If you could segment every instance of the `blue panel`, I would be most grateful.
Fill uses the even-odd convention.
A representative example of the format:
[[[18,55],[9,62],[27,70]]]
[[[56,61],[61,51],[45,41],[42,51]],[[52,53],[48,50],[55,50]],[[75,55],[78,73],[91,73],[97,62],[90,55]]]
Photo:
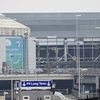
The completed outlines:
[[[6,40],[6,61],[10,68],[15,69],[22,69],[23,67],[23,38],[21,37],[7,37]]]
[[[51,81],[21,81],[21,87],[51,87]]]

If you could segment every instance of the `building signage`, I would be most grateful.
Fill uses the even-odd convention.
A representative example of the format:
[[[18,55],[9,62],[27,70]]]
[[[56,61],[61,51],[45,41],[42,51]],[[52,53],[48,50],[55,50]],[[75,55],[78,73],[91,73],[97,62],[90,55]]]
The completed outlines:
[[[51,85],[51,81],[22,81],[21,84],[22,87],[50,87]]]
[[[43,81],[44,80],[40,81],[31,81],[27,80],[29,81],[21,81],[16,84],[18,89],[18,83],[19,85],[20,83],[19,88],[23,90],[23,89],[27,89],[25,90],[29,89],[27,90],[34,89],[51,89],[52,83],[53,82],[49,80]]]
[[[23,69],[23,38],[21,37],[7,37],[6,40],[6,61],[9,66],[12,70],[16,70],[19,69],[17,70]]]

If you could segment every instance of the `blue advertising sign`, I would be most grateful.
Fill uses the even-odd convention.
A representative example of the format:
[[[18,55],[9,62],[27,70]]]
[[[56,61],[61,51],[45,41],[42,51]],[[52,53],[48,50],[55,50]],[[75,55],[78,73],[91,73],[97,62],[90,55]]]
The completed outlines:
[[[6,40],[6,61],[10,68],[11,67],[14,69],[22,69],[23,67],[23,38],[21,37],[7,37]]]
[[[16,91],[18,89],[25,90],[38,89],[51,89],[52,85],[52,81],[48,80],[44,81],[45,80],[39,81],[33,81],[27,80],[29,81],[16,81],[15,86]]]
[[[51,81],[22,81],[21,83],[21,87],[51,87]]]

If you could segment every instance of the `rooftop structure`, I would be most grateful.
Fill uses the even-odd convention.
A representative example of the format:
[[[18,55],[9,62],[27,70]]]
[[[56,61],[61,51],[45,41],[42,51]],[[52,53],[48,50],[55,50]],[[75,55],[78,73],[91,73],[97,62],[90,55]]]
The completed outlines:
[[[30,28],[16,21],[15,22],[15,18],[14,20],[10,18],[6,17],[5,16],[1,14],[0,17],[0,35],[14,35],[21,36],[25,36],[25,33],[27,33],[27,35],[30,35]]]
[[[6,16],[16,20],[17,21],[31,28],[32,32],[31,30],[31,36],[33,36],[39,38],[44,37],[51,36],[64,37],[62,38],[69,37],[76,37],[76,26],[77,20],[76,15],[80,15],[82,16],[78,17],[78,31],[79,37],[100,37],[100,29],[99,31],[100,23],[100,13],[4,13],[5,16],[6,14]]]

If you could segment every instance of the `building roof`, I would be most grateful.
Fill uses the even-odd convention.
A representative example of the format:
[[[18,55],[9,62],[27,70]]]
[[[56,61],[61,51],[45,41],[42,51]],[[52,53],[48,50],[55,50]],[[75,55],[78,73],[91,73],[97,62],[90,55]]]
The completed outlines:
[[[28,28],[28,27],[20,23],[18,23],[18,22],[11,19],[0,19],[0,28]]]
[[[30,35],[30,28],[25,25],[22,24],[13,19],[6,17],[4,16],[6,15],[0,14],[0,35],[20,35],[24,36],[26,31],[27,31],[27,35]]]
[[[19,22],[31,28],[32,32],[31,30],[31,35],[37,37],[45,37],[49,36],[66,37],[74,37],[76,36],[76,32],[78,32],[79,37],[100,37],[100,13],[96,13],[92,12],[94,13],[6,13],[3,15],[7,15],[5,16],[15,19]]]
[[[10,18],[5,17],[5,16],[0,14],[0,28],[30,28],[26,26]]]

